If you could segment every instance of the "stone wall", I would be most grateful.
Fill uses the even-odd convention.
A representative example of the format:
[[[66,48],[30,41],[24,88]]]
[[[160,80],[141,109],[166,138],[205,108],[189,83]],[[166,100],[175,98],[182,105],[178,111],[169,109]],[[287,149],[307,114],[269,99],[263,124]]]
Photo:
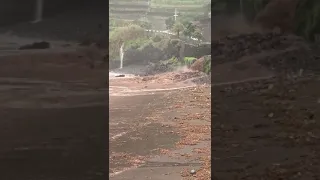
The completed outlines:
[[[152,62],[154,63],[158,62],[162,60],[167,60],[173,57],[194,57],[199,58],[205,55],[207,55],[211,54],[211,44],[202,44],[197,46],[195,45],[189,44],[185,44],[184,51],[183,53],[179,52],[180,47],[182,42],[179,40],[173,39],[167,44],[163,47],[162,48],[154,46],[150,44],[146,46],[142,49],[129,49],[125,51],[124,60],[124,61],[126,65],[131,64],[148,64],[148,62]]]

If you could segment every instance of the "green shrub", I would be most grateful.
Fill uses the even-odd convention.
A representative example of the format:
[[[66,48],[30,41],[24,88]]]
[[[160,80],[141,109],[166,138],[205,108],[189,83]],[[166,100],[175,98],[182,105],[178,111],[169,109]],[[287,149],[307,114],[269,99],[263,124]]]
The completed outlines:
[[[196,59],[195,57],[185,57],[184,60],[184,64],[188,66],[192,65]]]
[[[207,56],[205,57],[204,70],[203,71],[207,74],[209,74],[211,71],[211,56]]]
[[[168,60],[168,64],[170,64],[172,66],[178,67],[176,66],[181,66],[184,64],[180,61],[179,60],[177,57],[173,57]]]
[[[150,41],[149,39],[144,37],[145,38],[140,38],[132,40],[126,41],[125,44],[125,49],[138,49],[144,46],[146,45],[144,44],[148,44]]]
[[[156,35],[151,38],[153,42],[159,42],[164,38],[160,35]]]

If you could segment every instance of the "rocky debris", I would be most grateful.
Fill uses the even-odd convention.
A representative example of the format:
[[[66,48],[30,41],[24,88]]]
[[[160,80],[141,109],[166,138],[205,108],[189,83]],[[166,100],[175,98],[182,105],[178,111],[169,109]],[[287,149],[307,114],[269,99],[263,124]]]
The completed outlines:
[[[214,84],[213,86],[219,89],[220,92],[225,92],[229,94],[231,96],[235,95],[239,95],[239,93],[246,93],[251,92],[256,94],[260,94],[267,90],[272,91],[279,92],[278,89],[279,87],[277,81],[278,81],[277,77],[271,77],[267,78],[259,78],[248,81],[239,82],[235,83],[228,83]],[[298,77],[293,81],[288,79],[284,79],[282,86],[292,86],[296,84],[303,84],[303,82],[309,81],[314,79],[317,77],[312,74],[308,74],[303,77]]]
[[[31,44],[24,45],[20,47],[19,46],[19,50],[23,50],[34,49],[46,49],[50,48],[50,43],[48,42],[43,41],[41,42],[35,42]]]
[[[278,72],[286,71],[287,72],[292,72],[296,73],[297,72],[301,69],[308,70],[314,70],[318,67],[314,65],[316,65],[317,61],[316,57],[312,54],[311,50],[307,48],[290,48],[271,56],[267,56],[258,60],[258,63],[269,68]]]
[[[149,63],[149,65],[147,65],[146,75],[153,75],[159,73],[167,72],[167,71],[171,70],[171,69],[168,63],[166,63],[162,61],[158,62],[160,63]]]
[[[241,179],[251,178],[255,179],[277,179],[281,178],[286,179],[294,179],[297,172],[308,176],[301,176],[301,179],[313,179],[308,177],[318,176],[319,172],[313,170],[314,159],[318,158],[320,154],[311,154],[320,146],[317,142],[319,137],[319,126],[315,117],[319,113],[316,102],[319,95],[318,90],[319,84],[316,79],[301,78],[300,80],[290,84],[286,84],[288,90],[285,97],[280,97],[276,90],[277,87],[269,89],[265,86],[258,87],[250,92],[236,93],[235,89],[224,87],[217,87],[213,88],[213,115],[216,120],[212,122],[216,136],[213,140],[217,146],[212,148],[214,152],[218,152],[212,163],[217,168],[221,163],[221,159],[225,159],[227,165],[235,163],[235,166],[226,166],[213,172],[218,178],[232,179],[234,174]],[[297,154],[303,153],[313,155],[303,157],[303,162],[299,160],[295,162],[297,156],[294,155],[283,160],[283,156],[277,156],[271,161],[265,156],[269,152],[257,150],[254,156],[248,155],[244,155],[234,156],[234,152],[245,152],[249,149],[253,151],[262,147],[266,147],[274,149],[281,149],[274,151],[279,155],[283,152],[295,153],[290,149],[300,148]],[[240,167],[244,161],[251,165],[256,163],[259,156],[260,168],[243,168],[242,173],[235,171],[230,175],[234,167]],[[257,117],[245,122],[237,120],[242,116],[244,117],[250,115]],[[232,146],[234,148],[231,153],[219,151],[218,149]],[[243,143],[243,137],[248,137],[255,140]],[[230,112],[237,112],[234,116],[226,115]],[[240,157],[228,159],[224,157]],[[238,138],[240,134],[241,138]]]
[[[201,85],[204,84],[211,84],[211,75],[205,75],[200,77],[194,78],[191,80],[192,82],[193,83]]]
[[[254,21],[256,25],[257,24],[264,29],[274,30],[272,29],[277,28],[278,28],[283,32],[292,32],[294,27],[294,18],[297,5],[298,1],[300,0],[271,0],[266,6],[256,17]]]
[[[213,61],[210,65],[215,66],[229,62],[241,60],[243,58],[255,57],[255,60],[261,65],[275,72],[293,73],[310,71],[315,72],[320,71],[319,57],[316,56],[315,52],[309,44],[301,38],[293,35],[289,35],[281,33],[267,32],[269,33],[257,33],[241,34],[227,37],[213,43],[212,49]]]
[[[198,59],[190,66],[191,71],[192,70],[197,71],[203,71],[205,64],[205,59],[206,58],[202,57]]]
[[[205,74],[201,72],[190,71],[190,70],[188,71],[184,71],[168,72],[159,74],[152,76],[146,76],[142,78],[141,79],[142,82],[148,82],[150,81],[155,82],[159,84],[164,84],[176,82],[183,82],[187,80],[191,80],[192,82],[198,78],[199,77],[204,77]],[[200,81],[199,82],[200,84]]]
[[[206,55],[208,56],[204,56],[198,59],[191,64],[190,69],[194,71],[204,72],[208,74],[211,70],[211,55]]]
[[[231,35],[217,41],[212,42],[212,50],[211,55],[219,58],[214,58],[213,65],[224,63],[228,61],[235,61],[241,58],[241,57],[256,54],[267,51],[274,50],[283,50],[290,47],[295,46],[304,46],[300,44],[305,44],[302,38],[296,36],[283,34],[281,33],[267,32],[265,33],[251,33],[247,34]]]

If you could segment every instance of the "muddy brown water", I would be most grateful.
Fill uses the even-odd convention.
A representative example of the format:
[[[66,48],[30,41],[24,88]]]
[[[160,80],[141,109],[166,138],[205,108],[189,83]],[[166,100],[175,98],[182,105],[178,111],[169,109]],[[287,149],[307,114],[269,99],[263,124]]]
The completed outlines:
[[[13,180],[24,179],[28,180],[39,179],[68,179],[72,180],[91,179],[106,179],[108,175],[107,143],[108,138],[108,104],[104,103],[108,100],[108,88],[105,83],[107,78],[106,72],[101,70],[92,70],[87,66],[85,57],[81,58],[79,53],[75,51],[60,52],[53,49],[42,53],[34,52],[1,56],[0,67],[0,136],[0,179]]]

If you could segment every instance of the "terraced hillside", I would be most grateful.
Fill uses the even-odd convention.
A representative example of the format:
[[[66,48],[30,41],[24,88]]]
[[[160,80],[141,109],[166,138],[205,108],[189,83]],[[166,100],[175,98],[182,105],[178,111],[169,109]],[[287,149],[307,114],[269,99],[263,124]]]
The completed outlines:
[[[206,0],[176,0],[172,1],[160,0],[110,0],[109,3],[109,12],[110,18],[115,19],[120,19],[135,20],[143,18],[147,18],[147,20],[153,23],[154,28],[161,30],[165,30],[165,18],[173,16],[175,12],[175,8],[177,8],[178,13],[183,14],[192,14],[196,15],[199,14],[203,14],[203,5],[207,3]]]

